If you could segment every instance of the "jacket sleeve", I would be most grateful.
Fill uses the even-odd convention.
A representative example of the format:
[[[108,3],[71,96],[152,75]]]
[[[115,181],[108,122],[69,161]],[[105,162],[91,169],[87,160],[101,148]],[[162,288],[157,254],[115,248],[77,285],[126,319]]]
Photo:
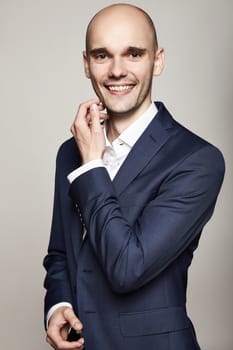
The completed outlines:
[[[64,236],[64,229],[61,210],[62,204],[62,183],[61,168],[61,152],[58,153],[56,164],[55,185],[54,198],[53,213],[48,253],[44,259],[43,264],[47,272],[44,283],[44,287],[46,288],[45,305],[45,317],[49,309],[56,304],[62,302],[66,302],[72,304],[72,294],[67,269],[67,261]]]
[[[203,227],[212,215],[217,197],[222,183],[224,172],[224,163],[221,153],[215,148],[208,145],[190,155],[176,166],[164,179],[157,193],[148,203],[144,203],[140,214],[134,225],[130,226],[123,212],[111,181],[106,170],[102,168],[93,169],[77,178],[71,185],[70,191],[72,197],[82,214],[92,246],[113,290],[118,293],[126,293],[139,288],[149,281],[157,276],[177,258],[200,234]]]

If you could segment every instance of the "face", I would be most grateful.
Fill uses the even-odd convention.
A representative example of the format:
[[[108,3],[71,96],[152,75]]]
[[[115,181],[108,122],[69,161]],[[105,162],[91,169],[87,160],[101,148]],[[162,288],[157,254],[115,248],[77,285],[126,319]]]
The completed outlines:
[[[107,14],[103,14],[96,18],[91,27],[88,44],[88,52],[84,53],[84,61],[86,76],[90,78],[94,89],[101,102],[105,105],[109,114],[115,115],[126,116],[137,112],[141,113],[148,108],[151,102],[151,90],[153,74],[157,75],[161,73],[163,62],[163,50],[159,50],[155,53],[153,35],[149,25],[142,14],[137,11],[132,15],[132,13],[114,11]]]

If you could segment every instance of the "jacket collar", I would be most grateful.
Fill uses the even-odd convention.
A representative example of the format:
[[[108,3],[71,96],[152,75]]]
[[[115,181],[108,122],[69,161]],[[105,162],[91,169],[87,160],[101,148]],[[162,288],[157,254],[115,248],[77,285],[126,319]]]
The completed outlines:
[[[159,152],[162,147],[167,141],[173,133],[174,129],[174,121],[172,117],[165,107],[163,103],[159,102],[156,102],[156,106],[158,110],[158,112],[144,132],[135,144],[129,153],[126,159],[119,170],[114,179],[113,182],[117,195],[120,195],[124,190],[130,183],[142,170],[148,163],[155,154]]]

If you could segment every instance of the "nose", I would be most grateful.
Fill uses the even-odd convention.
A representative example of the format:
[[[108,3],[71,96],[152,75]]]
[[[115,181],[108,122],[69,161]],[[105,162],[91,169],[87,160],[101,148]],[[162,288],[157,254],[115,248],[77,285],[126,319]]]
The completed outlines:
[[[127,76],[127,70],[126,65],[123,58],[113,58],[113,59],[109,68],[109,77],[117,79]]]

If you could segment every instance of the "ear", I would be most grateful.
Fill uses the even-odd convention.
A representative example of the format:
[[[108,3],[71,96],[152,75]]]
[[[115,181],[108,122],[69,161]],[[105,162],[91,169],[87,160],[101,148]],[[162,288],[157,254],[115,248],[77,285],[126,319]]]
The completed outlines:
[[[88,79],[90,79],[89,63],[86,51],[83,51],[83,59],[85,74]]]
[[[157,50],[155,54],[154,67],[153,75],[155,76],[159,76],[162,72],[164,67],[164,59],[165,57],[164,50],[165,49],[161,48]]]

